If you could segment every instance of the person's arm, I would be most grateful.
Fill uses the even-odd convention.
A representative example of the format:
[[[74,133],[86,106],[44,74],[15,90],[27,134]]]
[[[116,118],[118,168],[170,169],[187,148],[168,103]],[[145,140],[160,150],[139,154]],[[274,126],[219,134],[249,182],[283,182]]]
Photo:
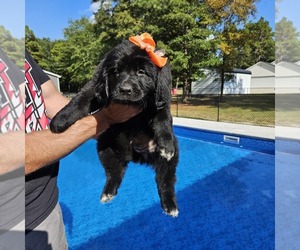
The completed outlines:
[[[47,113],[48,118],[53,118],[57,112],[61,110],[63,107],[69,103],[69,99],[64,96],[58,91],[50,79],[44,83],[41,86],[46,107]]]
[[[44,130],[27,134],[26,135],[26,154],[25,175],[33,172],[44,166],[57,161],[71,152],[86,141],[107,129],[111,124],[124,122],[137,114],[141,111],[137,108],[130,106],[112,103],[106,108],[96,113],[96,114],[85,117],[74,124],[64,132],[59,134],[53,133],[49,130]]]
[[[25,136],[24,131],[16,131],[14,132],[9,132],[2,134],[0,134],[0,175],[10,172],[16,169],[24,166],[25,160],[25,139],[24,141]]]
[[[13,171],[17,169],[18,168],[24,167],[25,163],[25,132],[24,130],[20,130],[18,131],[11,131],[4,133],[0,133],[0,175],[2,175]],[[24,100],[25,94],[24,96],[25,90],[24,92],[25,84],[23,83],[19,85],[19,88],[21,92],[22,99]]]

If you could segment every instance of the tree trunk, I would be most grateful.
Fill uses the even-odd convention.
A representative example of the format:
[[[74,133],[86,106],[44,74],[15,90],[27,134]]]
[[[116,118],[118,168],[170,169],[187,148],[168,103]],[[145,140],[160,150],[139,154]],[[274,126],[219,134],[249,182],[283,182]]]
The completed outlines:
[[[225,73],[224,66],[221,70],[221,83],[220,98],[220,102],[222,100],[224,87],[225,79]]]
[[[183,101],[184,103],[188,103],[188,99],[190,92],[190,85],[187,79],[186,79],[184,83],[183,90]]]

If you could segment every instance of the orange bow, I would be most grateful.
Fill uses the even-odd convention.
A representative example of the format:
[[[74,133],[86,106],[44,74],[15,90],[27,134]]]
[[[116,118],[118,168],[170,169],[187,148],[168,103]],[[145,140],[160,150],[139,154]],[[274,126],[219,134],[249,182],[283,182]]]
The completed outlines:
[[[167,63],[167,59],[168,58],[160,56],[164,54],[162,51],[158,51],[154,52],[156,44],[152,37],[149,33],[144,33],[139,36],[132,36],[129,38],[129,42],[130,41],[142,49],[145,49],[149,56],[152,62],[156,65],[161,68]]]

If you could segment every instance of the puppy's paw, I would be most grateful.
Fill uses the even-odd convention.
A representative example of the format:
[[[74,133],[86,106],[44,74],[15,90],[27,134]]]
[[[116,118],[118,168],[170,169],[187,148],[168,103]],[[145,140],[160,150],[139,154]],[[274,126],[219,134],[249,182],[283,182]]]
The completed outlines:
[[[170,211],[165,211],[166,214],[170,216],[175,218],[178,217],[179,213],[178,209],[174,209]]]
[[[167,197],[167,198],[163,200],[162,205],[162,207],[165,213],[170,216],[174,217],[178,217],[179,212],[177,206],[175,199],[175,197],[171,198],[172,197]]]
[[[61,133],[65,131],[66,131],[69,126],[70,125],[62,124],[53,124],[51,121],[50,126],[50,130],[54,133]]]
[[[173,158],[174,154],[174,152],[167,152],[166,149],[161,149],[160,152],[160,154],[162,157],[167,159],[167,161],[169,161]]]
[[[50,126],[50,130],[54,133],[61,133],[68,129],[70,127],[70,123],[61,115],[56,115],[51,121]]]
[[[111,194],[102,194],[102,195],[100,199],[101,203],[106,203],[111,201],[115,196]]]
[[[159,150],[161,156],[167,160],[168,161],[169,161],[174,157],[175,153],[175,148],[172,142],[168,143],[164,143],[166,144],[162,147],[162,145]]]

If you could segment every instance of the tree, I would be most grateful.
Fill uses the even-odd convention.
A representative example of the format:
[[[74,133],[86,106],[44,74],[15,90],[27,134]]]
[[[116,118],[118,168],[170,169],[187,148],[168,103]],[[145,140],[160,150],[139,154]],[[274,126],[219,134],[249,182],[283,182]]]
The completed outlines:
[[[103,49],[101,49],[105,46],[101,43],[101,39],[95,34],[93,25],[87,18],[83,17],[81,19],[69,22],[69,26],[64,30],[65,42],[61,42],[56,45],[56,50],[61,47],[62,51],[61,56],[67,69],[66,75],[68,75],[69,83],[80,88],[88,82],[91,78],[97,65],[100,63],[101,55],[103,55]]]
[[[50,72],[53,68],[52,67],[50,51],[51,51],[51,42],[49,38],[45,38],[41,39],[37,38],[32,30],[26,24],[25,29],[25,45],[26,49],[30,52],[31,55],[41,67],[42,68],[46,70],[50,70]]]
[[[271,62],[275,60],[275,44],[274,33],[271,28],[268,22],[264,18],[260,18],[259,22],[253,23],[251,22],[246,24],[243,30],[242,29],[242,34],[240,42],[240,49],[242,56],[239,58],[237,66],[243,68],[247,68],[256,63],[260,61]]]
[[[0,25],[0,43],[1,47],[5,52],[10,59],[20,68],[23,69],[24,67],[24,39],[18,39],[14,38],[8,30],[6,30],[4,26]]]
[[[215,21],[209,17],[206,5],[198,1],[172,1],[173,5],[167,6],[165,13],[161,18],[162,28],[160,31],[160,36],[166,45],[166,48],[170,55],[172,70],[173,68],[173,76],[179,81],[183,83],[183,98],[185,102],[191,89],[191,83],[203,75],[203,70],[208,67],[212,67],[218,64],[216,53],[218,41],[211,38],[215,36],[214,32],[210,27]]]
[[[34,58],[46,68],[62,75],[62,88],[67,90],[80,88],[90,79],[96,66],[106,52],[119,43],[133,35],[149,32],[154,38],[157,43],[157,47],[164,50],[170,62],[173,76],[173,85],[182,84],[184,88],[184,97],[188,97],[192,82],[202,76],[205,69],[216,69],[220,73],[221,85],[223,89],[225,72],[231,71],[235,67],[247,67],[259,60],[273,61],[272,53],[274,46],[273,34],[267,22],[262,19],[256,23],[247,23],[248,17],[255,13],[255,3],[259,0],[207,0],[203,1],[193,0],[133,0],[129,1],[123,0],[116,1],[108,0],[92,0],[92,2],[98,2],[100,7],[96,13],[94,21],[84,18],[69,22],[69,26],[64,31],[65,39],[56,41],[51,41],[46,38],[40,39],[35,37],[33,32],[26,26],[26,46],[31,52]]]
[[[219,73],[221,82],[221,96],[223,95],[223,91],[225,79],[225,72],[231,72],[235,67],[240,56],[242,52],[240,45],[242,34],[238,27],[241,26],[245,26],[249,16],[254,15],[256,8],[255,4],[259,0],[205,0],[208,6],[210,14],[215,18],[216,22],[215,28],[217,33],[217,38],[219,41],[219,53],[220,63],[217,69]]]
[[[60,84],[60,88],[62,92],[74,92],[78,91],[78,86],[74,86],[70,84],[70,81],[71,75],[68,70],[68,68],[70,65],[70,59],[72,55],[72,50],[68,44],[69,43],[65,40],[56,40],[52,42],[51,54],[52,64],[52,72],[54,72],[60,75],[61,75]]]
[[[46,70],[55,72],[55,68],[53,66],[51,51],[53,44],[50,40],[49,38],[44,38],[40,39],[37,39],[40,46],[40,54],[42,55],[40,60],[39,63],[42,68]]]
[[[300,60],[300,48],[299,33],[293,25],[292,21],[290,21],[285,17],[284,17],[276,24],[275,28],[276,28],[275,38],[276,44],[275,42],[276,52],[276,63],[281,62],[279,61],[295,62],[299,60]]]
[[[43,60],[42,59],[43,56],[41,52],[41,46],[33,31],[26,25],[25,28],[25,46],[35,60],[39,63]]]
[[[170,61],[174,79],[179,82],[182,82],[184,86],[184,95],[187,96],[190,89],[191,82],[199,77],[203,73],[200,69],[210,65],[216,64],[216,60],[215,51],[217,47],[215,39],[207,39],[212,35],[212,31],[208,28],[211,23],[211,19],[206,10],[206,6],[203,2],[197,1],[189,1],[175,0],[171,1],[163,0],[155,0],[151,1],[145,0],[136,0],[134,1],[115,1],[115,7],[108,10],[101,8],[96,15],[96,21],[95,28],[99,36],[112,46],[133,35],[148,32],[153,35],[158,47],[165,50],[166,54]]]

